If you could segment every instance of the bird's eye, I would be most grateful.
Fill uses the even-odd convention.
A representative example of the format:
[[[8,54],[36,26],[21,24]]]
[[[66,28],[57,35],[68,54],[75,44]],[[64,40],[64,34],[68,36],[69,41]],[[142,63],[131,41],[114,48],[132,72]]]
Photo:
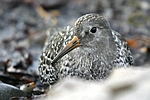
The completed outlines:
[[[97,28],[96,27],[92,27],[90,31],[91,33],[95,33],[97,30]]]

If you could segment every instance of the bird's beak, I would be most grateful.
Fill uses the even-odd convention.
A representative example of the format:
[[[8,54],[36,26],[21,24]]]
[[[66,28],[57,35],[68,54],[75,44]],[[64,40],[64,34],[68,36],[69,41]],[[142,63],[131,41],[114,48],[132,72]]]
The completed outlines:
[[[73,50],[74,49],[80,46],[81,46],[80,42],[77,36],[74,36],[72,40],[71,39],[70,43],[68,43],[64,49],[59,53],[57,55],[52,61],[51,63],[54,64],[56,62],[66,54]]]

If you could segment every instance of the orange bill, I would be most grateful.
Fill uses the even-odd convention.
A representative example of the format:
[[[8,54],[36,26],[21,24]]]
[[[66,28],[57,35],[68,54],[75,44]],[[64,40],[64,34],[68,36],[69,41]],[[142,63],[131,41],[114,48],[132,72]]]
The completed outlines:
[[[72,40],[71,39],[70,43],[68,43],[64,49],[59,53],[57,55],[52,61],[51,63],[53,64],[63,57],[65,55],[74,49],[80,46],[81,46],[81,45],[77,36],[74,36]]]

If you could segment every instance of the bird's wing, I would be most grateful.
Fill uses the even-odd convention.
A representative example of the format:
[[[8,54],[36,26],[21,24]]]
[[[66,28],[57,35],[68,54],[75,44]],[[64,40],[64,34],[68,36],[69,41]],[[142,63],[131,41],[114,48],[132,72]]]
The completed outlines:
[[[45,50],[44,48],[43,52],[51,52],[49,53],[53,54],[54,57],[61,51],[72,38],[73,36],[73,28],[69,26],[64,28],[59,31],[56,32],[58,33],[55,33],[52,37],[48,37],[48,39],[46,41],[45,46]]]
[[[44,46],[42,54],[40,57],[39,66],[39,71],[41,79],[44,84],[52,84],[58,80],[58,69],[60,68],[57,68],[51,64],[51,62],[56,56],[65,46],[72,38],[73,34],[73,28],[68,26],[69,27],[66,27],[60,31],[56,33],[50,37],[48,37]]]
[[[56,28],[50,28],[50,29],[46,31],[47,38],[45,42],[43,47],[43,51],[45,51],[46,48],[50,41],[56,33],[57,35],[60,30],[61,29]]]
[[[122,35],[117,32],[113,30],[112,29],[112,34],[117,47],[117,50],[118,54],[115,60],[114,59],[114,64],[115,62],[117,67],[121,66],[119,67],[123,66],[127,67],[128,66],[133,65],[133,57],[132,57],[130,49],[128,47],[127,43],[123,37],[121,36]]]

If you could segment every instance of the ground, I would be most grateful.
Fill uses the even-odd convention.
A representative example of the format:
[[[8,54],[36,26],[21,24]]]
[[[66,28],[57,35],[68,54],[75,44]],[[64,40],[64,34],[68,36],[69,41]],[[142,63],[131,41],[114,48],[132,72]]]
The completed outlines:
[[[119,32],[124,36],[130,47],[133,55],[134,61],[134,66],[137,67],[142,66],[149,63],[150,51],[149,46],[150,48],[150,2],[147,0],[133,0],[135,1],[127,0],[93,0],[95,1],[87,0],[54,0],[1,0],[0,3],[0,79],[2,82],[10,84],[18,87],[25,83],[35,82],[35,88],[32,94],[37,95],[42,94],[41,88],[45,88],[45,86],[40,83],[38,76],[38,60],[43,48],[44,42],[47,36],[46,32],[53,28],[61,28],[68,25],[73,25],[74,21],[80,16],[87,13],[97,13],[107,18],[112,28],[113,29]],[[33,96],[29,98],[36,98]]]

